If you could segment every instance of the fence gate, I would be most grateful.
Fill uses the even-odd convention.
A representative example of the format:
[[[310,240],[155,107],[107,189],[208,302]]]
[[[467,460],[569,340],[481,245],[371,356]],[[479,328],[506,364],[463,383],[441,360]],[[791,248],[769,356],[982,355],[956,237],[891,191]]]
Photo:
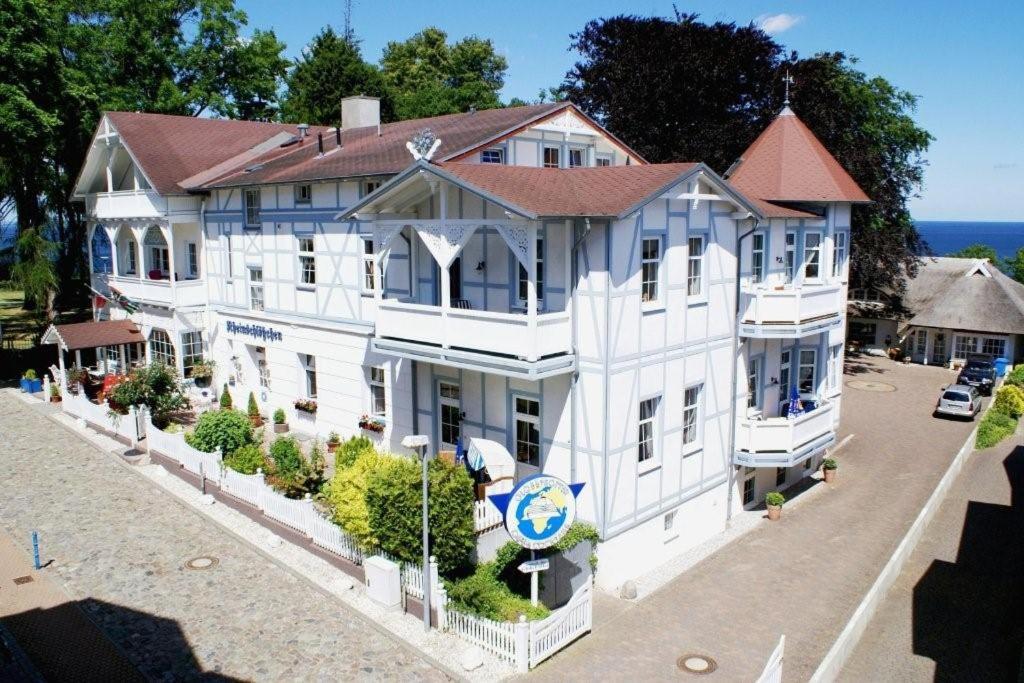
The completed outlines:
[[[781,683],[785,641],[785,636],[782,635],[778,644],[770,656],[762,673],[755,683]]]
[[[577,590],[569,602],[546,619],[530,624],[529,653],[529,667],[533,668],[545,659],[551,656],[574,640],[590,631],[592,627],[592,601],[593,583],[592,579]]]

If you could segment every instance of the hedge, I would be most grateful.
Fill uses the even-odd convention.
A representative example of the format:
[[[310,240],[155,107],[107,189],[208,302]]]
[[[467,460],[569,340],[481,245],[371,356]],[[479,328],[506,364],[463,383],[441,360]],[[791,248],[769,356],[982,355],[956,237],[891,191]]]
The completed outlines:
[[[350,467],[361,454],[368,452],[374,452],[374,443],[364,436],[358,437],[352,437],[337,447],[335,451],[335,467],[339,469]]]
[[[250,475],[256,473],[258,468],[266,468],[266,457],[261,446],[257,444],[247,444],[237,449],[224,459],[225,466],[239,473]]]
[[[190,434],[186,434],[186,440],[192,447],[205,452],[213,452],[219,448],[223,454],[231,454],[241,447],[253,443],[253,431],[250,420],[244,413],[234,410],[217,410],[205,412],[199,417],[195,430]]]
[[[302,470],[303,459],[300,449],[296,440],[289,437],[279,437],[271,444],[270,454],[275,466],[275,472],[278,476],[286,478],[293,477]]]
[[[1024,364],[1019,364],[1011,370],[1006,379],[1005,384],[1012,385],[1024,388]]]
[[[1014,385],[1006,385],[998,390],[992,409],[1003,414],[1013,418],[1018,418],[1024,415],[1024,390]]]
[[[371,529],[365,500],[368,475],[374,470],[382,466],[382,459],[388,457],[377,453],[372,448],[359,454],[348,467],[338,468],[333,478],[328,482],[323,491],[325,499],[333,511],[333,520],[357,540],[360,546],[367,549],[377,547],[377,541]]]
[[[983,418],[978,428],[975,447],[979,449],[990,448],[1015,432],[1017,425],[1017,419],[991,409]]]

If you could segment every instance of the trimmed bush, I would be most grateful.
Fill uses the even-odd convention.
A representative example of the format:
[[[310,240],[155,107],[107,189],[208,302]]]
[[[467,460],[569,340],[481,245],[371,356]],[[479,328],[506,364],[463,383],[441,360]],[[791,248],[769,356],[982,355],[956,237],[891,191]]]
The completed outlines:
[[[1024,415],[1024,391],[1019,387],[1012,385],[1007,385],[1000,388],[997,393],[992,409],[1003,414],[1013,418],[1018,418]]]
[[[364,453],[374,451],[374,445],[368,438],[361,436],[357,437],[352,437],[335,449],[335,467],[339,469],[350,467],[356,460],[360,456]]]
[[[224,465],[237,472],[248,475],[255,474],[259,468],[266,468],[266,459],[262,447],[256,444],[247,444],[237,449],[224,459]]]
[[[273,419],[275,424],[285,424],[286,420],[286,414],[282,408],[277,408],[273,414]]]
[[[371,529],[365,497],[368,477],[371,472],[381,466],[384,456],[371,449],[362,452],[345,468],[339,468],[333,477],[324,488],[325,499],[333,511],[333,521],[354,537],[362,548],[372,548],[378,545]]]
[[[497,621],[517,621],[520,614],[525,614],[529,620],[538,620],[547,617],[551,612],[543,605],[533,606],[528,598],[515,592],[499,579],[498,565],[494,562],[479,564],[473,574],[463,579],[449,583],[448,588],[449,604],[459,610]]]
[[[785,500],[784,495],[776,491],[771,492],[767,493],[765,497],[766,505],[771,506],[780,506],[784,504]]]
[[[276,475],[283,478],[293,478],[301,472],[304,461],[300,449],[296,440],[289,437],[277,437],[270,447],[270,456],[274,463]]]
[[[22,374],[22,379],[29,380],[34,380],[38,379],[37,373],[33,368],[29,368]]]
[[[976,449],[984,449],[992,447],[1015,432],[1017,425],[1017,419],[991,409],[985,416],[979,425],[975,445]]]
[[[219,404],[222,409],[230,410],[233,406],[232,398],[229,392],[227,382],[223,386],[222,395],[221,393]]]
[[[213,452],[219,448],[222,453],[231,454],[239,448],[254,442],[252,426],[247,416],[240,411],[230,410],[218,410],[205,412],[200,416],[194,431],[186,436],[187,442],[196,449],[206,452]]]
[[[827,470],[837,470],[838,464],[836,460],[832,458],[825,458],[822,462],[822,469]]]
[[[247,409],[247,413],[250,418],[257,418],[260,416],[258,404],[257,403],[253,392],[250,392],[248,398]]]
[[[1005,381],[1006,384],[1024,388],[1024,364],[1019,364],[1010,371]]]

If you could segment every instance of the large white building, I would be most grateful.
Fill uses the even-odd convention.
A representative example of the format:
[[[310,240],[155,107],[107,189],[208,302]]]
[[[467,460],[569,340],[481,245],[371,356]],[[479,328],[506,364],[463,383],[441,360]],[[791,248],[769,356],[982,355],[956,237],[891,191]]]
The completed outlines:
[[[397,452],[405,434],[426,433],[437,448],[451,448],[461,438],[482,437],[503,443],[517,461],[517,478],[542,471],[585,484],[578,514],[596,525],[601,535],[599,583],[613,588],[724,530],[732,513],[761,503],[765,492],[791,485],[812,472],[835,437],[842,386],[843,337],[851,203],[868,200],[790,109],[785,109],[744,155],[727,182],[701,163],[650,164],[568,102],[493,110],[381,125],[376,99],[346,98],[339,129],[123,113],[104,115],[76,188],[88,211],[93,287],[139,303],[134,314],[112,304],[96,311],[98,318],[131,316],[147,339],[146,356],[176,365],[186,377],[195,358],[215,360],[218,386],[227,381],[237,404],[253,391],[265,413],[284,407],[293,429],[321,436],[365,434]],[[794,385],[814,409],[794,420],[779,416]],[[294,408],[296,400],[315,400],[315,414]],[[360,429],[364,417],[383,425],[382,433]]]

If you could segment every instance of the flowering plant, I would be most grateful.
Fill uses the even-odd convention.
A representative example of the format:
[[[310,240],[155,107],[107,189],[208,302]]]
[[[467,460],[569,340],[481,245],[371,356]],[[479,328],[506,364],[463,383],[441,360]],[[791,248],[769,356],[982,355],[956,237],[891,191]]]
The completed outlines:
[[[309,399],[298,399],[294,401],[294,406],[297,410],[312,414],[317,413],[317,405],[316,401]]]
[[[358,425],[361,429],[378,433],[382,433],[385,428],[385,423],[380,419],[371,417],[365,414],[360,419]]]

